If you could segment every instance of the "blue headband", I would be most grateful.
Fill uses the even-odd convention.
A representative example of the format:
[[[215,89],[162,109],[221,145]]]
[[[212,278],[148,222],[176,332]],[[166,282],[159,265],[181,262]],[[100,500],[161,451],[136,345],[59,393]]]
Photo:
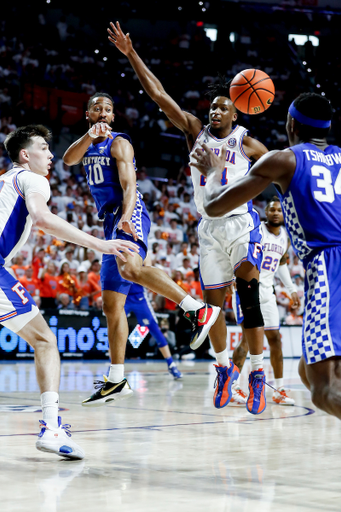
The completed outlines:
[[[330,127],[331,123],[331,120],[319,120],[308,117],[304,115],[296,109],[296,108],[293,101],[289,108],[289,112],[292,117],[302,124],[311,126],[317,128],[326,128]]]

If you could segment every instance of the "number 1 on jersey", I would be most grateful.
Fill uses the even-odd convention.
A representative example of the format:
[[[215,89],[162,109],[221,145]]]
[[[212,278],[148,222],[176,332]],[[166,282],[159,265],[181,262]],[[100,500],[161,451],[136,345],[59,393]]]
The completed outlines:
[[[222,173],[221,182],[222,185],[226,185],[228,183],[227,172],[227,167],[225,167]],[[200,186],[205,186],[206,184],[206,177],[202,175],[200,177]]]

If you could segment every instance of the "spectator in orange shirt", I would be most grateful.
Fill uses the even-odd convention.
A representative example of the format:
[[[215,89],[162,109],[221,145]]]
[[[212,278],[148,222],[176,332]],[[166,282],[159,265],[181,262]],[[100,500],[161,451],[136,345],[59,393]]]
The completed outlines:
[[[203,296],[200,283],[198,279],[197,281],[196,278],[194,271],[187,271],[185,279],[189,286],[190,291],[189,292],[192,297],[199,300],[203,300]]]
[[[25,271],[25,275],[21,277],[19,277],[19,281],[30,294],[32,296],[39,295],[40,291],[39,284],[40,286],[39,280],[33,277],[33,267],[28,265]]]
[[[57,276],[58,281],[57,292],[57,301],[60,294],[68,294],[73,300],[78,292],[80,287],[76,276],[70,274],[70,267],[69,263],[65,262],[61,266],[60,272],[58,278]]]
[[[56,308],[57,304],[56,303],[57,290],[58,286],[58,279],[56,275],[57,269],[56,265],[53,260],[50,260],[44,268],[41,273],[40,282],[40,288],[41,308],[44,309],[52,308]]]
[[[20,278],[25,276],[25,274],[27,267],[24,263],[24,257],[20,254],[18,254],[14,259],[14,263],[11,267],[17,279],[20,280]]]
[[[90,269],[88,273],[88,280],[95,289],[95,287],[99,288],[99,292],[94,294],[92,298],[96,300],[101,294],[100,271],[101,265],[98,259],[95,259],[92,263]]]
[[[35,256],[34,256],[32,261],[33,273],[33,277],[37,279],[40,278],[40,274],[45,265],[44,264],[45,250],[43,247],[39,247],[37,251]]]
[[[93,306],[96,301],[101,298],[101,288],[99,284],[95,282],[95,279],[90,279],[89,281],[89,276],[85,266],[81,264],[78,269],[78,280],[80,288],[81,297],[77,306],[81,309],[87,309]],[[94,301],[94,295],[97,298]]]

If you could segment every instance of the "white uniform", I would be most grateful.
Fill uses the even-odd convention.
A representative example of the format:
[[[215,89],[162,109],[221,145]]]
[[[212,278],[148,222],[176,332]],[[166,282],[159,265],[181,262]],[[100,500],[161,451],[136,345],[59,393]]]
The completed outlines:
[[[261,310],[263,317],[265,330],[275,330],[279,329],[279,314],[276,300],[276,296],[274,292],[274,276],[278,269],[281,259],[288,249],[288,237],[285,228],[281,227],[279,235],[277,236],[270,232],[267,228],[265,222],[261,222],[261,227],[263,235],[263,257],[259,281],[260,282],[259,291]],[[237,323],[243,322],[243,315],[240,307],[238,294],[233,292],[232,304]]]
[[[46,178],[30,171],[19,168],[14,168],[0,177],[0,323],[15,332],[21,330],[39,311],[31,296],[19,282],[4,267],[27,241],[32,227],[32,221],[26,206],[25,199],[30,193],[36,192],[42,194],[47,203],[50,197],[50,186]]]
[[[259,215],[252,207],[252,200],[219,218],[215,218],[208,216],[203,207],[204,191],[207,179],[191,164],[196,161],[191,156],[190,165],[194,191],[194,200],[198,211],[202,217],[198,227],[200,262],[200,272],[203,289],[214,289],[223,287],[231,284],[236,269],[246,260],[259,267],[262,259],[261,245],[262,239]],[[205,142],[218,156],[223,145],[227,144],[226,166],[222,174],[221,184],[225,185],[237,179],[247,175],[250,169],[250,161],[243,149],[243,139],[248,130],[237,125],[225,139],[218,139],[210,133],[209,126],[205,126],[199,134],[194,145],[193,149]]]

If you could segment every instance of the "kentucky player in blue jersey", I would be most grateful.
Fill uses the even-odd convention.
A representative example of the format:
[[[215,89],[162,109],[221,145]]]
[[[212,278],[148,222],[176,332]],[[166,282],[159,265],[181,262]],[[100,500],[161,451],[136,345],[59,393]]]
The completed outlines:
[[[272,182],[276,185],[280,194],[285,223],[294,251],[302,261],[306,270],[305,283],[305,305],[302,341],[303,354],[299,366],[299,373],[302,381],[311,392],[312,401],[318,408],[341,419],[341,318],[339,311],[341,296],[340,277],[341,263],[341,147],[329,145],[326,139],[331,125],[332,106],[326,98],[314,93],[303,93],[289,107],[286,127],[290,148],[282,151],[272,151],[257,162],[245,180],[222,188],[218,184],[218,174],[225,163],[205,147],[203,152],[196,152],[197,167],[207,178],[205,208],[209,214],[219,216],[261,193]],[[259,388],[264,395],[264,381]]]
[[[77,229],[59,217],[51,213],[46,204],[50,197],[50,188],[47,178],[53,156],[49,149],[48,142],[51,137],[49,130],[41,125],[29,125],[17,129],[9,134],[5,140],[5,147],[13,164],[13,168],[1,175],[0,184],[0,323],[28,342],[35,349],[35,361],[37,381],[40,389],[42,410],[41,430],[36,443],[37,449],[72,459],[82,459],[85,453],[71,438],[69,430],[70,425],[62,425],[58,415],[59,403],[60,358],[55,337],[37,307],[28,291],[4,268],[27,241],[33,224],[43,231],[64,240],[105,253],[114,254],[125,261],[125,256],[119,251],[138,250],[137,246],[130,242],[118,240],[110,241],[99,240]]]
[[[84,136],[79,139],[68,148],[63,157],[65,163],[72,165],[83,162],[86,171],[89,188],[95,200],[100,218],[104,218],[104,231],[107,240],[113,239],[134,240],[139,247],[139,254],[135,256],[126,255],[126,260],[121,266],[121,259],[114,257],[103,257],[101,272],[101,282],[103,302],[103,310],[107,318],[110,357],[111,363],[108,376],[104,376],[104,382],[96,382],[96,392],[90,397],[82,402],[83,406],[96,407],[131,396],[132,391],[124,375],[124,361],[128,330],[127,320],[124,309],[126,298],[133,281],[179,304],[185,315],[192,323],[192,341],[202,342],[219,316],[220,308],[199,302],[188,295],[161,269],[143,265],[147,252],[147,239],[150,227],[150,220],[144,203],[136,185],[136,171],[133,146],[127,134],[112,132],[111,125],[114,119],[114,106],[112,98],[107,93],[97,93],[89,99],[86,117],[89,123],[89,129]]]

